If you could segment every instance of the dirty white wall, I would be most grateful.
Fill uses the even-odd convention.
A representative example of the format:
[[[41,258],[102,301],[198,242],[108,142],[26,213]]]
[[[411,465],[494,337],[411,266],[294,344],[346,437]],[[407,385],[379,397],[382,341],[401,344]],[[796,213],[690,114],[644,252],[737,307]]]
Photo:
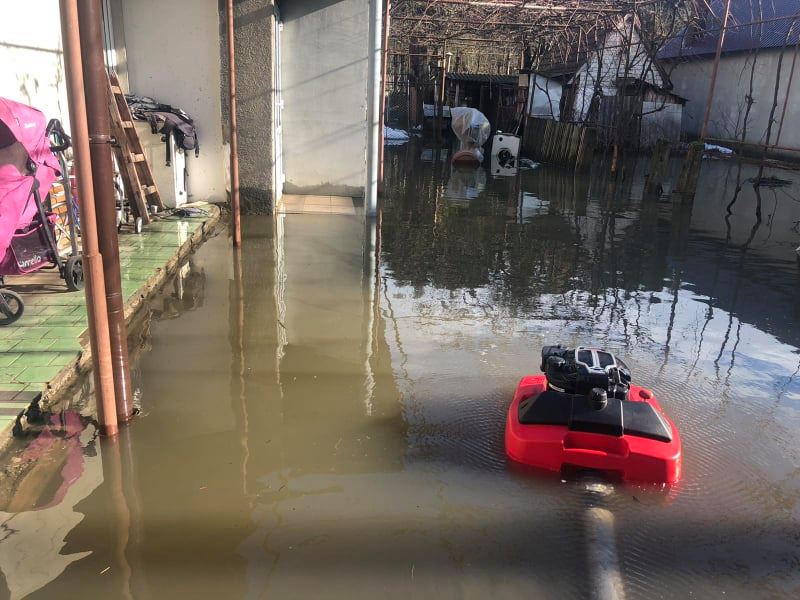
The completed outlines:
[[[282,34],[283,146],[285,181],[284,191],[290,193],[319,193],[337,195],[362,195],[366,178],[367,104],[369,0],[285,0],[280,3],[281,15],[284,25]]]
[[[746,107],[746,97],[750,89],[750,78],[753,55],[748,52],[723,54],[720,64],[709,124],[709,136],[725,139],[741,138]],[[685,97],[688,101],[684,108],[683,130],[690,137],[697,137],[701,130],[713,64],[713,55],[707,58],[675,63],[666,63],[665,68],[670,74],[675,93]],[[769,116],[772,104],[780,50],[761,50],[758,55],[755,66],[753,85],[753,103],[747,126],[747,142],[761,142],[765,140]],[[800,62],[798,62],[780,140],[782,146],[800,147],[800,104],[795,100],[800,92]],[[781,83],[771,141],[775,140],[792,62],[793,48],[789,48],[784,57],[781,75]]]
[[[200,154],[197,159],[192,152],[187,153],[187,167],[189,174],[189,190],[193,200],[221,201],[225,199],[225,163],[221,122],[220,67],[219,45],[220,29],[218,8],[216,0],[124,0],[123,5],[123,19],[130,90],[136,94],[150,96],[162,102],[181,108],[194,118],[200,145]]]
[[[581,67],[572,80],[578,86],[573,109],[575,120],[582,121],[586,118],[595,89],[599,89],[602,96],[616,96],[616,79],[622,77],[637,78],[659,87],[663,87],[664,83],[645,47],[640,38],[636,28],[631,26],[630,16],[621,19],[615,24],[615,28],[604,40],[603,48],[591,54],[588,61]]]
[[[59,118],[68,126],[68,108],[63,66],[59,6],[58,0],[3,0],[3,14],[0,20],[0,96],[31,105],[43,111],[48,119]]]
[[[556,81],[535,73],[531,73],[529,77],[529,100],[528,115],[535,117],[559,120],[560,116],[560,102],[562,95],[562,84]]]

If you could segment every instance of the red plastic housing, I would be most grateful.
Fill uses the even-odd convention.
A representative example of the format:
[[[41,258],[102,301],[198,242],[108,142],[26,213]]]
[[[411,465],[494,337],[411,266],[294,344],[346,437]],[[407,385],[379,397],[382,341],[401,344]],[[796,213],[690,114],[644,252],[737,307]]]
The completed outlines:
[[[630,435],[617,436],[569,430],[567,426],[557,425],[521,425],[518,416],[520,403],[531,396],[540,394],[546,390],[546,380],[543,374],[523,377],[518,386],[508,412],[505,434],[506,453],[510,459],[523,464],[559,473],[565,467],[574,467],[595,470],[618,476],[627,482],[674,484],[681,479],[681,443],[679,434],[674,424],[663,412],[651,391],[632,384],[630,391],[630,401],[646,402],[659,412],[671,429],[672,440],[668,442]]]

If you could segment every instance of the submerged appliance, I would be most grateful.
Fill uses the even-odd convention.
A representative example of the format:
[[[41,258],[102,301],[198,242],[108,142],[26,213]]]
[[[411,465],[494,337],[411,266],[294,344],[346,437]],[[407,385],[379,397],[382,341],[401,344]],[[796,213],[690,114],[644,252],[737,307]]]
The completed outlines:
[[[545,375],[524,376],[517,387],[508,413],[505,434],[506,453],[510,459],[526,465],[556,472],[569,469],[594,470],[628,482],[674,484],[680,480],[682,451],[679,433],[673,422],[664,414],[653,393],[649,390],[632,384],[630,371],[623,361],[607,351],[586,347],[566,348],[559,345],[543,347],[541,368]]]
[[[168,208],[176,208],[180,207],[188,202],[187,177],[187,163],[185,150],[178,144],[174,134],[153,133],[149,123],[136,121],[135,125],[153,175],[154,180],[163,204]]]
[[[518,159],[521,140],[519,136],[498,131],[492,139],[491,160],[491,174],[497,176],[512,176],[517,174],[518,168]]]

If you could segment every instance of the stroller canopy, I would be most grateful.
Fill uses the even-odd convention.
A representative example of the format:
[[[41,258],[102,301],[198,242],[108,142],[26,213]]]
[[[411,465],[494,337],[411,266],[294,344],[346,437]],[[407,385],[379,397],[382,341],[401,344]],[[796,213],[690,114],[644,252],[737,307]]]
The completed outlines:
[[[16,160],[8,160],[25,153],[36,166],[35,176],[39,183],[39,189],[42,197],[46,196],[52,184],[59,176],[59,162],[50,149],[50,143],[47,132],[47,122],[43,113],[29,106],[0,97],[0,155],[3,159],[0,163],[0,256],[4,254],[9,245],[15,230],[25,227],[31,223],[37,211],[37,207],[32,195],[34,176],[25,168],[21,173]]]

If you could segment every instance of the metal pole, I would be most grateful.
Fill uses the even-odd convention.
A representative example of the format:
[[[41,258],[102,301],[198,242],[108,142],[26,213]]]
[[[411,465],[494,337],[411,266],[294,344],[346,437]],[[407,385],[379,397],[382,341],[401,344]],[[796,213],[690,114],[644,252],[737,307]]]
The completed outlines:
[[[724,15],[717,44],[715,57],[713,65],[712,73],[701,132],[700,139],[704,140],[707,134],[708,125],[715,88],[723,44],[730,14],[730,10],[731,0],[726,0]]]
[[[370,0],[369,7],[370,24],[369,55],[368,61],[369,67],[367,129],[367,171],[365,195],[366,199],[365,205],[367,217],[374,218],[377,212],[378,153],[380,124],[378,120],[380,115],[380,83],[382,71],[381,63],[382,19],[381,0]]]
[[[378,191],[383,192],[384,168],[384,140],[385,122],[386,98],[388,63],[388,53],[390,29],[390,22],[391,0],[384,0],[383,44],[380,113],[378,173]]]
[[[107,75],[104,59],[100,0],[78,0],[81,48],[83,59],[83,72],[89,135],[93,190],[96,204],[96,217],[98,232],[98,244],[103,264],[111,356],[118,423],[125,423],[134,415],[133,397],[128,358],[127,333],[121,284],[115,198],[113,186],[113,168],[111,152],[110,117]]]
[[[233,247],[240,247],[241,243],[240,197],[239,174],[236,91],[235,52],[233,0],[227,0],[227,33],[228,69],[230,144],[230,161],[231,199],[233,218]]]
[[[81,214],[81,235],[89,332],[92,357],[98,417],[103,435],[112,436],[118,434],[118,429],[106,299],[104,291],[104,275],[102,259],[99,249],[92,174],[80,44],[78,13],[76,0],[60,0],[62,38],[75,171],[80,192]]]

